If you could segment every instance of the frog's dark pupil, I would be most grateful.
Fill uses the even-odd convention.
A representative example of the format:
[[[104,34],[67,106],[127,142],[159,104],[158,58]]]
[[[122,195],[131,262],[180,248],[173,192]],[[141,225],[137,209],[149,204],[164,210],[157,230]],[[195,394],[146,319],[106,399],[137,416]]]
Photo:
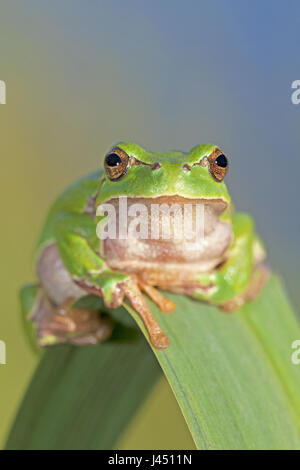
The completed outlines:
[[[228,164],[226,156],[224,154],[220,154],[216,159],[215,162],[217,165],[224,168],[227,167],[227,163]]]
[[[110,153],[106,158],[106,164],[111,167],[118,166],[122,161],[119,155],[115,153]]]

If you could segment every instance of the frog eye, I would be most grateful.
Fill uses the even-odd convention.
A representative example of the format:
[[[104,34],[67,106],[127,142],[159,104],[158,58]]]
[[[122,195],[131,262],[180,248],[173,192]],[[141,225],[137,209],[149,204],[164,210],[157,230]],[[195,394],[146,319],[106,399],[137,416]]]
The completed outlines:
[[[221,182],[224,178],[227,172],[229,166],[227,157],[222,153],[220,149],[215,149],[211,155],[208,158],[209,163],[210,167],[210,171],[213,177],[219,182]]]
[[[113,181],[119,180],[123,176],[127,173],[129,164],[129,157],[126,152],[119,148],[114,148],[108,152],[109,153],[105,156],[104,165],[105,171],[109,179]]]

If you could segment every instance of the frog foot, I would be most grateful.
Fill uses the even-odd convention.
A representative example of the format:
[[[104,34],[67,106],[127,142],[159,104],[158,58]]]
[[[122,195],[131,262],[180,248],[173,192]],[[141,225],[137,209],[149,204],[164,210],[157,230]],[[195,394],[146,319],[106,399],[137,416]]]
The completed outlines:
[[[141,290],[145,292],[152,301],[159,307],[162,312],[166,313],[170,313],[174,311],[175,309],[175,305],[171,300],[167,298],[160,292],[154,287],[148,284],[143,283],[142,281],[138,280],[138,284]]]
[[[116,308],[121,306],[124,298],[127,298],[132,306],[144,322],[150,337],[151,342],[155,348],[164,349],[168,347],[169,343],[168,337],[164,334],[153,316],[149,307],[141,291],[143,290],[159,307],[163,312],[168,313],[174,310],[175,306],[170,300],[165,298],[160,292],[153,287],[141,281],[138,276],[133,274],[124,279],[120,275],[115,288],[111,294],[109,300],[105,295],[102,280],[94,276],[92,280],[86,281],[77,281],[77,284],[88,292],[104,298],[104,302],[108,308]]]
[[[99,311],[77,308],[73,306],[74,299],[70,298],[65,301],[58,307],[54,307],[49,300],[44,298],[43,303],[44,309],[40,308],[35,315],[33,315],[32,320],[36,325],[36,331],[39,345],[42,346],[65,343],[77,345],[93,345],[106,340],[110,337],[113,327],[113,321],[106,315],[102,315]]]
[[[150,337],[150,340],[153,346],[158,349],[166,349],[170,343],[169,338],[164,334],[159,325],[153,316],[151,311],[139,288],[139,282],[134,277],[125,282],[124,289],[124,293],[130,302],[132,306],[144,322]],[[169,311],[172,306],[174,309],[174,304],[170,301],[162,296],[157,290],[151,287],[149,291],[149,286],[142,285],[143,290],[152,298],[155,297],[156,301],[158,300]]]
[[[246,290],[239,295],[233,299],[226,302],[221,305],[222,310],[227,313],[231,313],[235,311],[239,307],[240,307],[245,303],[253,300],[257,297],[268,280],[270,275],[270,269],[263,263],[261,263],[253,269],[253,270],[249,284]]]

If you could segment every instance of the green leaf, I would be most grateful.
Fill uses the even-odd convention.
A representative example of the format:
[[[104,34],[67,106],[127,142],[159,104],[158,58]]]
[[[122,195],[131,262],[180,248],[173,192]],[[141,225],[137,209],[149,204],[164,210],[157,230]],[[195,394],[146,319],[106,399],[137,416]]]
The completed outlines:
[[[293,364],[291,360],[293,340],[300,339],[300,328],[285,297],[278,279],[273,275],[259,298],[243,307],[233,314],[224,314],[219,309],[179,295],[168,295],[176,304],[176,311],[170,315],[162,314],[151,302],[151,309],[171,341],[170,347],[164,351],[153,350],[154,355],[140,335],[129,342],[112,341],[98,347],[80,348],[53,348],[45,354],[26,395],[8,440],[7,448],[55,448],[112,448],[136,409],[144,398],[159,374],[154,357],[156,356],[174,392],[197,447],[203,449],[300,449],[300,365]],[[130,307],[126,306],[146,336],[146,331],[138,316]],[[124,334],[123,327],[119,326],[119,340],[132,336]],[[119,310],[118,317],[128,320],[124,311]]]
[[[291,360],[293,340],[300,339],[300,328],[287,302],[278,279],[273,276],[258,299],[243,306],[237,313],[225,314],[215,307],[202,304],[180,295],[167,295],[176,303],[176,311],[170,315],[164,315],[151,303],[151,309],[172,343],[166,351],[154,351],[179,403],[198,449],[300,449],[300,365],[294,365]],[[136,313],[129,306],[128,309],[146,335],[144,327]]]

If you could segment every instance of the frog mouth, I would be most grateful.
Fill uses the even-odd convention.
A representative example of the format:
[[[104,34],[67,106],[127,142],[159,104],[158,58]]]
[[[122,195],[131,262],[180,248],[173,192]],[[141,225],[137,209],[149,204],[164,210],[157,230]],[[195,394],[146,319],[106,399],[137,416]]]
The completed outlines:
[[[107,201],[106,200],[106,204],[111,204],[115,206],[118,204],[120,199],[127,200],[128,207],[133,204],[142,204],[147,207],[152,204],[169,204],[167,205],[177,204],[183,206],[186,204],[190,204],[194,205],[199,204],[204,204],[213,207],[216,212],[220,215],[225,211],[228,206],[228,202],[221,198],[189,198],[184,196],[176,195],[168,195],[153,197],[128,197],[124,195],[119,197],[113,198]]]
[[[194,205],[201,204],[206,205],[212,207],[217,214],[220,215],[227,209],[228,203],[224,200],[220,198],[211,199],[205,198],[188,198],[183,196],[177,195],[166,195],[164,196],[160,196],[151,198],[151,197],[144,198],[140,197],[132,198],[126,198],[129,200],[138,201],[146,205],[153,204],[167,204],[171,205],[173,204],[177,204],[181,206],[188,205]]]

